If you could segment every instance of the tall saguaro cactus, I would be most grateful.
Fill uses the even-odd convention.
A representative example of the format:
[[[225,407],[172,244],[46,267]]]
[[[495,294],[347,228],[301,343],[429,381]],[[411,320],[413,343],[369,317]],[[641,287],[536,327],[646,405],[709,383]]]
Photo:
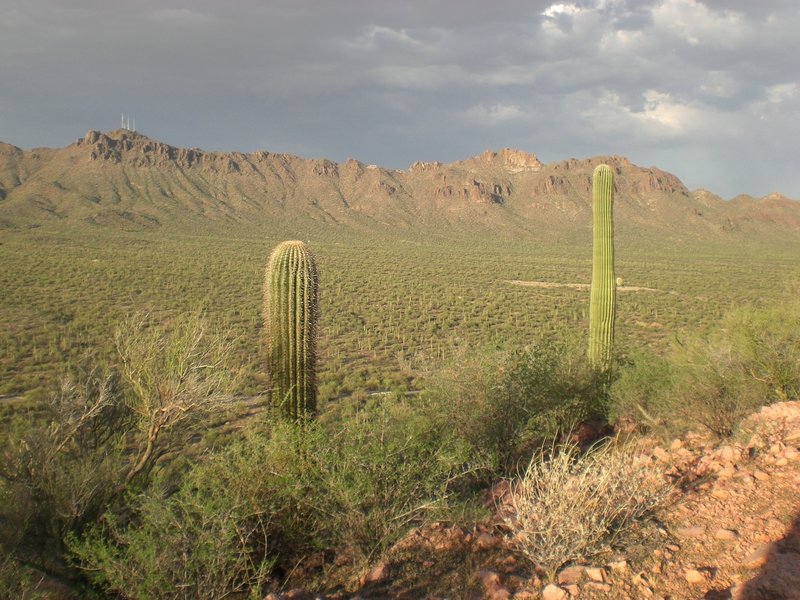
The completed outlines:
[[[616,298],[616,282],[614,272],[613,219],[612,217],[613,193],[613,173],[608,165],[602,164],[595,169],[593,175],[592,203],[593,221],[593,260],[590,299],[589,349],[588,354],[590,362],[597,371],[607,371],[611,365],[613,342]]]
[[[268,351],[268,373],[272,403],[280,408],[289,419],[296,420],[312,417],[316,410],[316,336],[318,312],[318,275],[315,258],[302,241],[286,241],[277,245],[271,253],[266,270],[264,290],[264,314]]]

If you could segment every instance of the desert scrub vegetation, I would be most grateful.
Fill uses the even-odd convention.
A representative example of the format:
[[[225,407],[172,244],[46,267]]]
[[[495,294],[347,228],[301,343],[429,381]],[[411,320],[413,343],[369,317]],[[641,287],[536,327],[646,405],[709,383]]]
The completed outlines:
[[[326,279],[320,297],[319,345],[319,409],[352,393],[421,389],[418,365],[447,364],[462,347],[512,350],[540,336],[559,338],[562,331],[588,327],[587,293],[569,288],[532,288],[506,283],[513,280],[588,284],[592,275],[589,230],[580,242],[538,243],[531,239],[515,239],[403,236],[378,238],[363,232],[282,230],[273,231],[221,228],[198,235],[194,231],[110,232],[89,228],[5,231],[0,258],[0,393],[42,401],[68,370],[81,362],[87,350],[104,357],[113,354],[113,334],[117,324],[131,312],[148,311],[159,321],[206,306],[209,318],[231,333],[232,357],[243,372],[236,391],[253,396],[267,387],[262,358],[261,284],[265,257],[276,243],[291,236],[311,241]],[[764,247],[684,243],[649,247],[618,239],[615,270],[629,285],[653,288],[655,292],[627,292],[621,297],[615,335],[619,347],[660,349],[677,331],[713,326],[733,302],[767,303],[780,295],[780,282],[800,277],[800,256],[791,245],[776,242]]]
[[[606,375],[595,371],[588,360],[584,341],[576,336],[567,336],[564,340],[540,339],[516,351],[501,353],[479,353],[459,359],[449,367],[436,372],[431,381],[430,393],[425,396],[432,419],[449,430],[471,448],[471,453],[489,467],[487,473],[491,476],[514,473],[522,462],[526,462],[537,447],[584,421],[605,421],[607,410]]]
[[[511,509],[504,519],[516,548],[534,564],[544,569],[552,580],[560,567],[571,561],[589,558],[605,550],[616,537],[626,534],[631,526],[664,505],[670,495],[670,487],[657,467],[633,447],[616,439],[581,451],[576,443],[552,444],[535,454],[524,473],[512,484]]]
[[[800,394],[800,303],[790,300],[763,307],[744,306],[729,310],[714,328],[707,332],[695,332],[681,336],[673,342],[666,354],[659,356],[652,353],[638,352],[628,357],[628,363],[619,373],[619,377],[611,388],[611,420],[628,420],[662,435],[677,435],[699,424],[721,438],[732,435],[741,419],[758,407],[775,401],[796,400]]]
[[[201,317],[191,317],[167,329],[140,315],[120,325],[115,340],[117,351],[115,364],[107,370],[96,368],[76,372],[45,403],[42,414],[15,421],[1,442],[0,493],[4,501],[0,507],[0,546],[7,553],[47,571],[66,573],[64,542],[114,511],[125,511],[126,494],[148,488],[153,476],[181,461],[164,460],[178,451],[185,454],[188,442],[228,410],[235,372],[226,367],[228,343],[210,332]]]
[[[336,426],[325,427],[314,421],[292,422],[277,418],[253,428],[241,439],[195,463],[174,491],[157,480],[143,493],[129,499],[125,516],[109,514],[82,536],[71,537],[69,547],[73,557],[99,588],[123,598],[221,598],[238,591],[257,596],[269,576],[287,576],[310,555],[322,556],[324,562],[336,558],[340,570],[351,575],[414,526],[446,514],[450,497],[458,492],[460,481],[470,472],[467,454],[452,438],[438,431],[402,399],[394,398],[366,408]]]

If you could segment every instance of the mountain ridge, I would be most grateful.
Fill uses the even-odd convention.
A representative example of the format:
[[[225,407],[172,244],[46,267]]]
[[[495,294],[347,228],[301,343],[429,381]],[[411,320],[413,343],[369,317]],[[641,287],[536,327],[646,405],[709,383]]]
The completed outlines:
[[[132,131],[120,129],[107,132],[91,131],[67,147],[24,150],[0,141],[0,228],[39,226],[50,223],[80,223],[122,229],[149,229],[182,222],[258,223],[279,220],[295,220],[360,229],[484,231],[549,236],[591,227],[591,172],[602,161],[614,168],[619,235],[636,235],[636,231],[683,237],[771,233],[796,237],[800,230],[800,203],[774,193],[759,199],[741,194],[728,202],[706,190],[689,191],[677,176],[655,167],[639,167],[623,156],[601,156],[544,163],[534,154],[512,149],[491,150],[451,163],[416,161],[403,170],[368,165],[353,159],[342,162],[270,152],[216,152],[172,146]]]

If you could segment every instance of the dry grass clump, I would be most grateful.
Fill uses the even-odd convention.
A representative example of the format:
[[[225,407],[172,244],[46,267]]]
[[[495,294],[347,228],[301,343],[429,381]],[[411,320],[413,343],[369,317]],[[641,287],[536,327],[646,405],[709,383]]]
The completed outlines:
[[[512,499],[513,512],[504,519],[513,532],[513,541],[521,553],[553,577],[558,569],[567,562],[591,556],[603,550],[611,540],[666,501],[670,492],[670,486],[647,457],[638,456],[632,447],[615,441],[601,446],[595,446],[584,454],[574,442],[552,447],[533,458],[522,478],[515,484]]]

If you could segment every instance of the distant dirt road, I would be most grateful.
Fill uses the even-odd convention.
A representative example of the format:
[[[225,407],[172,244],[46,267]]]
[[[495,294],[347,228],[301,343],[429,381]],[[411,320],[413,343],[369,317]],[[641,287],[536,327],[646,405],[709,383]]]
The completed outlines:
[[[538,281],[506,280],[507,283],[526,287],[545,288],[566,288],[580,290],[590,290],[590,284],[574,283],[561,283]],[[618,286],[616,291],[627,292],[637,292],[641,291],[650,292],[661,292],[661,290],[654,288],[635,286]]]

